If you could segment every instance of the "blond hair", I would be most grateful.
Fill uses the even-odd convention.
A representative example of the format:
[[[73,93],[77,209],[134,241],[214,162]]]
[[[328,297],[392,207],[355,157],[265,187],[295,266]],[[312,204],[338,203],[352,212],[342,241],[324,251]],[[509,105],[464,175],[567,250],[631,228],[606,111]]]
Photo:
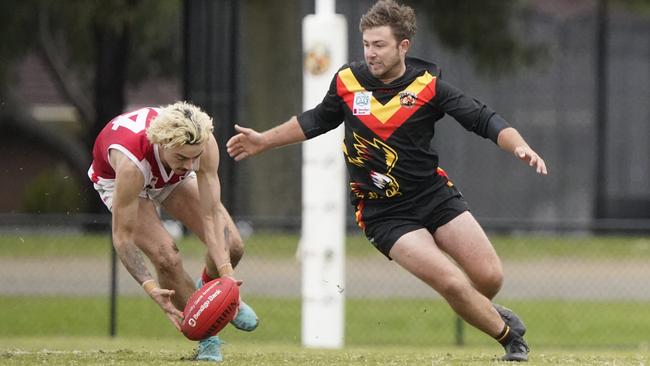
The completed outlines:
[[[416,32],[416,19],[414,10],[410,7],[406,5],[400,5],[392,0],[380,0],[369,10],[361,18],[359,28],[362,33],[368,29],[383,26],[389,26],[398,43],[405,39],[412,40]]]
[[[165,148],[173,148],[185,145],[197,145],[202,144],[207,141],[213,130],[213,123],[212,119],[198,107],[184,101],[180,101],[161,108],[160,113],[151,122],[147,132],[147,138],[153,144],[157,144]]]

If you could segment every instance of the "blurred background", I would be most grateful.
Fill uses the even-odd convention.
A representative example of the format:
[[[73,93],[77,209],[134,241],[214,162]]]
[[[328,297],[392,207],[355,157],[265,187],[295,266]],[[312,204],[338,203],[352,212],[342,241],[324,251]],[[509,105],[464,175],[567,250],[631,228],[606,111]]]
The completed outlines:
[[[315,10],[312,0],[159,0],[67,1],[27,0],[0,2],[0,309],[19,309],[31,304],[38,313],[40,299],[57,297],[59,305],[82,300],[97,313],[91,331],[100,334],[139,334],[136,326],[119,322],[128,306],[120,313],[108,299],[113,288],[123,303],[146,309],[157,322],[165,322],[119,263],[113,280],[110,247],[110,219],[86,176],[95,135],[114,116],[142,106],[161,106],[184,98],[202,107],[214,118],[221,154],[222,199],[247,239],[248,253],[240,267],[245,292],[267,325],[242,340],[278,340],[273,326],[294,328],[279,338],[299,343],[299,313],[300,288],[300,264],[294,254],[301,226],[301,146],[289,146],[236,164],[223,149],[236,123],[259,130],[269,129],[302,111],[302,77],[301,20]],[[529,322],[531,343],[553,346],[609,346],[647,349],[650,340],[650,0],[412,0],[403,2],[415,7],[419,29],[410,55],[433,61],[442,69],[442,78],[492,107],[515,127],[546,161],[550,175],[541,177],[491,143],[465,131],[449,116],[438,122],[434,144],[443,167],[463,193],[504,260],[507,282],[497,300],[520,311]],[[461,325],[433,292],[375,252],[356,229],[350,211],[346,287],[347,344],[394,342],[395,337],[408,344],[487,342]],[[335,11],[348,19],[350,61],[363,59],[358,20],[375,2],[338,0]],[[202,248],[188,234],[179,241],[192,277],[200,274]],[[51,333],[76,334],[71,324],[52,323]],[[3,335],[27,331],[18,326],[0,331]],[[355,329],[375,335],[369,338],[356,335]],[[625,336],[605,337],[615,328]],[[385,313],[400,313],[392,324]]]

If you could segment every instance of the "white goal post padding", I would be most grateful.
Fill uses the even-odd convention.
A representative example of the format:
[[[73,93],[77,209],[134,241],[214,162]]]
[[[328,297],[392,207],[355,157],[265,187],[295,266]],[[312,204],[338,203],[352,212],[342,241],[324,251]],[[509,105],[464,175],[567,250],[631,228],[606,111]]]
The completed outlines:
[[[299,253],[302,263],[302,344],[307,347],[322,348],[341,348],[344,344],[345,254],[345,231],[346,197],[345,168],[341,147],[344,134],[342,125],[334,130],[303,143],[302,190],[302,223]],[[321,13],[307,16],[303,21],[303,109],[308,110],[320,103],[328,90],[333,76],[340,66],[347,62],[347,25],[344,16],[334,14],[333,5],[330,12],[323,12],[320,6]]]

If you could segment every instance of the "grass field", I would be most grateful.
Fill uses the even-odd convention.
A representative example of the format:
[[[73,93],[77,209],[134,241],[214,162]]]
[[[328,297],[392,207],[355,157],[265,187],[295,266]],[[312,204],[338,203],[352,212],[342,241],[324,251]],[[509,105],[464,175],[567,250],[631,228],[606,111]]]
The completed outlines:
[[[626,302],[606,303],[548,301],[523,301],[512,304],[526,321],[531,330],[527,336],[528,342],[542,348],[593,349],[612,347],[631,350],[650,348],[650,307],[645,303]],[[407,299],[349,299],[346,304],[346,344],[353,346],[455,346],[455,316],[443,301]],[[104,297],[12,297],[0,296],[0,337],[59,336],[100,337],[108,334],[108,300]],[[253,333],[239,332],[229,326],[223,331],[224,339],[241,342],[300,344],[300,299],[247,298],[262,320],[260,327]],[[134,297],[119,297],[117,331],[119,337],[168,338],[183,339],[169,324],[156,305],[144,296]],[[465,326],[464,339],[468,346],[492,346],[494,342],[472,328]],[[587,310],[593,314],[586,318],[583,312]],[[554,319],[548,319],[548,314],[554,314]]]
[[[504,365],[509,363],[497,361],[497,349],[490,347],[414,347],[410,346],[392,347],[347,347],[342,350],[312,350],[281,343],[233,343],[224,345],[224,366],[254,366],[299,365],[330,366],[416,365],[420,366],[451,365]],[[9,342],[10,347],[0,350],[0,365],[35,365],[39,364],[58,365],[170,365],[207,364],[188,360],[193,352],[190,343],[168,339],[122,338],[114,339],[91,337],[70,337],[48,338],[32,337],[28,338],[12,338]],[[612,350],[567,351],[551,349],[532,354],[529,365],[646,365],[650,362],[650,357],[647,352]]]
[[[248,297],[247,301],[254,306],[263,322],[254,333],[239,332],[230,326],[224,330],[226,365],[473,365],[498,364],[496,357],[502,354],[501,348],[493,341],[467,326],[463,328],[464,347],[456,344],[456,318],[443,301],[426,299],[350,299],[346,301],[346,347],[341,350],[308,350],[300,347],[300,300],[287,298]],[[121,296],[118,301],[117,338],[108,338],[108,301],[107,297],[9,296],[0,294],[0,365],[29,365],[45,363],[55,365],[135,365],[188,364],[194,345],[176,332],[155,305],[144,296]],[[507,302],[525,319],[529,329],[527,339],[531,346],[531,365],[650,365],[650,303],[642,301],[569,301],[551,300],[520,300]],[[513,238],[499,237],[492,240],[504,259],[575,258],[650,259],[650,238],[531,237]],[[40,236],[0,235],[0,258],[41,257],[106,257],[110,247],[106,236],[45,235]],[[294,255],[297,235],[254,235],[248,241],[248,255],[271,257]],[[377,255],[362,237],[353,236],[348,239],[348,256]],[[201,244],[191,238],[179,243],[186,256],[200,256],[203,252]]]

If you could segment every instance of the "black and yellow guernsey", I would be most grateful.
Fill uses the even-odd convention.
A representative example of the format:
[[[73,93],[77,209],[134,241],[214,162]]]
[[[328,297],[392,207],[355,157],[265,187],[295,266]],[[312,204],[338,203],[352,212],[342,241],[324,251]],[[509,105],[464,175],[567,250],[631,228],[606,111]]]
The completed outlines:
[[[405,75],[386,85],[371,75],[364,62],[354,62],[343,66],[334,77],[327,94],[318,106],[299,115],[298,120],[307,138],[312,138],[337,127],[341,122],[345,120],[345,134],[343,149],[349,174],[352,204],[356,205],[358,200],[399,200],[406,199],[425,188],[437,186],[441,182],[440,175],[444,174],[438,167],[438,154],[430,145],[435,132],[435,123],[447,113],[458,121],[464,128],[496,143],[499,132],[508,126],[507,122],[482,102],[467,96],[460,90],[440,79],[440,73],[436,65],[414,58],[407,58]]]

